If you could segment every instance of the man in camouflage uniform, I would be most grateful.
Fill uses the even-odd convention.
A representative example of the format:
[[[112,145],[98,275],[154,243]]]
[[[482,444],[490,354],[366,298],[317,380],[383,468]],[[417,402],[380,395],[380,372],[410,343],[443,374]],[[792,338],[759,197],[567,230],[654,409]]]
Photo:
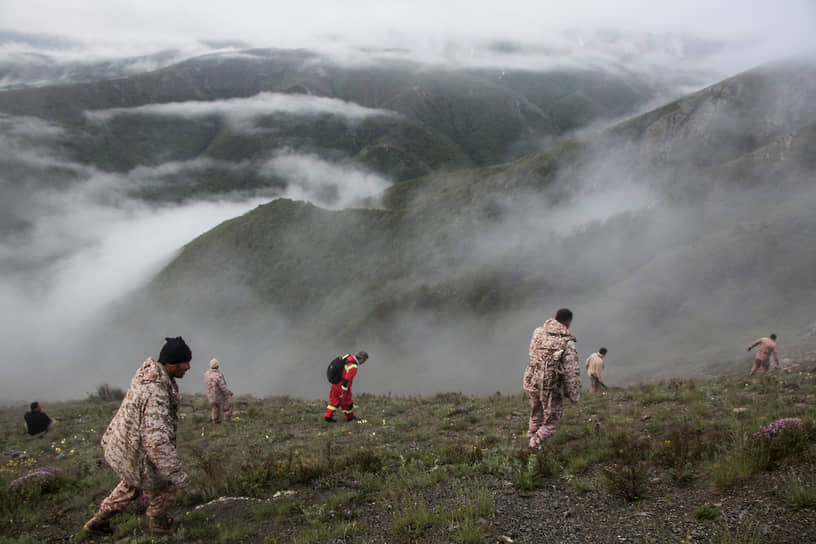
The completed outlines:
[[[206,388],[208,401],[211,406],[211,421],[215,424],[230,420],[231,412],[230,397],[234,395],[228,387],[222,372],[220,370],[220,364],[218,360],[213,358],[209,364],[209,368],[204,374]]]
[[[83,528],[90,533],[111,533],[109,518],[126,507],[128,503],[143,494],[148,502],[147,511],[150,531],[155,534],[167,534],[171,532],[172,519],[167,514],[175,499],[176,490],[189,484],[189,477],[182,469],[176,450],[176,439],[179,392],[176,378],[182,378],[190,367],[191,351],[181,337],[167,338],[157,361],[151,357],[146,360],[134,375],[126,395],[101,440],[106,461],[122,480],[101,504],[98,512]]]
[[[605,347],[601,347],[598,352],[592,353],[587,359],[585,363],[588,376],[590,380],[590,387],[589,392],[597,392],[599,387],[603,385],[602,378],[604,364],[603,360],[608,351]]]
[[[776,334],[772,334],[767,337],[763,337],[756,340],[748,346],[747,351],[751,351],[754,347],[759,346],[749,375],[754,375],[757,370],[760,370],[760,374],[763,375],[769,370],[771,356],[773,356],[775,363],[775,367],[779,368],[779,362],[776,347]]]
[[[565,395],[574,403],[579,400],[581,387],[580,372],[574,338],[568,330],[572,320],[572,312],[565,308],[558,310],[555,317],[547,320],[542,326],[535,329],[529,347],[530,361],[524,375],[523,384],[524,390],[529,393],[530,412],[528,433],[530,449],[537,447],[555,433],[563,411],[563,396]]]

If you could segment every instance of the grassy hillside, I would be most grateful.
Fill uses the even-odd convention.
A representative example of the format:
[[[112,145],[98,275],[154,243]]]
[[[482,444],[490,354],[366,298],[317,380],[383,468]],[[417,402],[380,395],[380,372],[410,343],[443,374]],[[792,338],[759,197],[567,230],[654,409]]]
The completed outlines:
[[[592,395],[585,393],[578,405],[567,405],[561,427],[548,446],[536,451],[526,449],[527,401],[521,394],[480,396],[446,392],[431,396],[399,396],[379,391],[356,394],[357,422],[328,425],[321,420],[326,401],[276,397],[236,396],[234,421],[216,426],[209,423],[209,406],[201,395],[183,396],[177,447],[193,483],[179,492],[172,513],[178,521],[173,535],[159,539],[149,537],[144,512],[137,507],[113,518],[114,540],[133,542],[359,543],[382,542],[540,542],[542,533],[557,542],[637,542],[790,543],[816,539],[812,521],[816,500],[816,408],[816,357],[811,347],[784,361],[784,371],[753,379],[744,377],[748,367],[728,367],[724,376],[637,384]],[[78,531],[118,480],[101,462],[100,437],[119,404],[110,398],[116,388],[101,387],[85,401],[53,403],[40,399],[45,411],[60,422],[45,438],[29,438],[23,433],[23,405],[1,409],[0,543],[65,542],[75,533],[77,542],[102,542]],[[61,470],[55,478],[11,484],[23,476],[52,467]],[[756,433],[781,418],[800,418],[776,433]],[[368,367],[362,368],[354,387],[365,389]],[[511,369],[520,381],[523,364]],[[322,367],[313,379],[322,380]]]

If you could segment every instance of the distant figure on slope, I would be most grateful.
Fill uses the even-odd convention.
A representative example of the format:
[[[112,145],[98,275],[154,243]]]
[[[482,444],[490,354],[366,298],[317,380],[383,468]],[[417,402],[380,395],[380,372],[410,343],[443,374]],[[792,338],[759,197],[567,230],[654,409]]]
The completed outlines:
[[[173,519],[167,513],[174,502],[177,490],[189,485],[189,477],[182,468],[176,449],[176,436],[180,396],[176,379],[181,379],[190,367],[191,351],[181,337],[167,338],[157,361],[150,357],[142,364],[133,377],[126,395],[101,440],[105,460],[122,480],[101,504],[98,512],[83,528],[90,533],[111,533],[109,518],[126,507],[128,503],[143,494],[148,502],[147,513],[151,534],[170,534]]]
[[[558,310],[554,318],[547,319],[541,327],[536,328],[532,336],[529,348],[529,363],[523,378],[523,388],[529,395],[530,412],[528,433],[530,449],[537,447],[555,433],[563,411],[563,398],[565,394],[574,404],[579,400],[581,387],[580,372],[574,337],[569,330],[573,314],[569,309],[563,308]]]
[[[358,370],[358,365],[362,365],[367,361],[369,357],[366,351],[360,351],[355,355],[348,354],[341,357],[344,362],[342,376],[340,382],[331,385],[329,402],[324,417],[326,422],[333,423],[337,421],[333,418],[334,413],[339,407],[342,411],[347,421],[356,419],[353,409],[352,384]]]
[[[32,436],[43,436],[55,426],[57,422],[42,411],[39,402],[35,401],[30,404],[30,411],[25,413],[24,416],[28,434]]]
[[[776,346],[776,334],[770,334],[769,337],[763,337],[756,340],[748,346],[747,351],[751,351],[755,346],[759,346],[755,358],[750,374],[753,375],[759,369],[762,376],[768,371],[770,362],[771,354],[775,362],[775,367],[778,368],[779,364]]]
[[[602,381],[603,365],[604,367],[603,359],[608,351],[605,347],[601,347],[598,352],[591,354],[587,359],[585,364],[590,382],[590,387],[589,392],[597,392],[599,386],[604,386]]]
[[[209,369],[205,371],[204,378],[208,401],[211,406],[211,419],[214,424],[230,420],[231,411],[230,398],[234,395],[228,387],[222,372],[220,370],[220,364],[218,360],[213,358],[209,364]]]

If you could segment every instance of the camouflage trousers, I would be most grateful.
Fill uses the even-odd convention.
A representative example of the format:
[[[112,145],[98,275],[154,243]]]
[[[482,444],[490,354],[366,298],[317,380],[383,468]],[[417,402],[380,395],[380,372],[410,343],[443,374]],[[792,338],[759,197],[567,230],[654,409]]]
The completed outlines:
[[[529,401],[530,405],[530,413],[528,430],[527,435],[530,439],[528,447],[533,448],[537,447],[548,439],[556,432],[559,421],[563,413],[563,400],[561,390],[554,390],[540,393],[530,393]]]
[[[770,365],[770,358],[766,360],[763,360],[757,357],[754,361],[750,374],[753,375],[759,370],[761,375],[766,374],[769,369]]]
[[[211,419],[213,423],[217,423],[221,420],[225,421],[229,421],[231,416],[231,404],[228,400],[222,403],[211,403]]]
[[[592,375],[590,375],[590,387],[589,392],[598,392],[599,390],[600,385],[600,381],[596,376]]]
[[[137,500],[143,494],[147,502],[146,515],[150,517],[162,517],[166,515],[168,511],[175,501],[176,493],[176,488],[171,486],[158,490],[143,490],[129,486],[123,481],[121,481],[101,504],[97,516],[103,518],[107,518],[125,509],[131,501]]]

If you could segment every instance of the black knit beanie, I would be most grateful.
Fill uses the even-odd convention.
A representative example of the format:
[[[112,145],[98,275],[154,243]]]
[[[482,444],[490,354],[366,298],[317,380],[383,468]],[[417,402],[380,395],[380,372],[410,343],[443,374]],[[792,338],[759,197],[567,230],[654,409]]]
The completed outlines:
[[[190,349],[181,336],[173,338],[165,338],[166,342],[160,351],[158,362],[165,364],[177,364],[190,362],[192,357]]]

